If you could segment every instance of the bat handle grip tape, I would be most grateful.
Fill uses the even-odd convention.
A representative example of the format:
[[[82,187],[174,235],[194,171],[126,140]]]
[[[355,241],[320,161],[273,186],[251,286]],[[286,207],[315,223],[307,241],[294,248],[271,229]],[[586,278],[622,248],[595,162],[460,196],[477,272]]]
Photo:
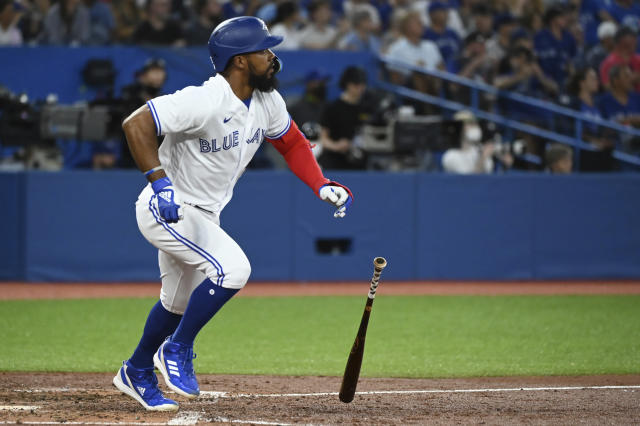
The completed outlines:
[[[380,276],[383,270],[387,265],[387,260],[381,257],[376,257],[373,262],[374,264],[374,273],[371,282],[370,290],[368,296],[370,299],[374,299],[379,283]]]

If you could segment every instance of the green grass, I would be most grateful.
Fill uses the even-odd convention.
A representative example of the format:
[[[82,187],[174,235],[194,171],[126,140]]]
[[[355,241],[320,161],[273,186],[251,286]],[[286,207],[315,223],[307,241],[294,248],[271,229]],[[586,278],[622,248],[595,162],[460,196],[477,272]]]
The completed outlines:
[[[422,297],[384,296],[376,299],[370,323],[362,372],[366,376],[432,377],[522,375],[566,375],[624,373],[640,373],[640,296],[554,296],[462,297],[456,296]],[[196,342],[196,370],[201,373],[235,373],[297,375],[341,375],[362,313],[364,297],[290,297],[286,298],[238,298],[231,301],[201,333]],[[115,371],[136,345],[148,311],[155,301],[148,299],[0,301],[0,371]]]

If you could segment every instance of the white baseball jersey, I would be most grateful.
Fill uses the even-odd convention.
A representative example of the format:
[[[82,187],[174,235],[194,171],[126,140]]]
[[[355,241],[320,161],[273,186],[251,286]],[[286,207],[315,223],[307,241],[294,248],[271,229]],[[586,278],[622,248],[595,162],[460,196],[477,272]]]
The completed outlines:
[[[235,95],[225,78],[218,74],[199,87],[190,86],[169,95],[157,97],[147,103],[152,113],[158,135],[166,135],[159,151],[160,162],[183,202],[200,206],[217,214],[222,210],[232,197],[233,188],[266,136],[275,139],[286,133],[291,125],[291,120],[282,97],[277,91],[265,92],[254,90],[249,107]]]
[[[217,75],[198,87],[188,87],[169,95],[157,97],[147,103],[153,117],[158,135],[166,135],[158,153],[161,164],[174,185],[183,216],[176,224],[168,224],[159,215],[156,197],[150,185],[145,186],[136,203],[136,216],[139,228],[147,240],[159,250],[159,263],[162,286],[160,298],[164,307],[171,312],[183,314],[192,291],[206,278],[223,287],[239,289],[247,283],[251,269],[248,259],[236,242],[219,225],[219,214],[231,198],[234,186],[266,136],[275,139],[285,134],[292,125],[284,101],[276,91],[267,93],[254,90],[249,107],[236,97],[228,83],[222,76]]]

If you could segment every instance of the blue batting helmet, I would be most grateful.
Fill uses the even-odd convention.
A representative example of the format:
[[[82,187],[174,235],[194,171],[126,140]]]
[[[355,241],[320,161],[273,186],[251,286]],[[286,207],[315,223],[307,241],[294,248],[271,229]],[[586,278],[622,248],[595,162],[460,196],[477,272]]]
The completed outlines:
[[[282,42],[283,37],[271,35],[265,23],[259,18],[248,16],[243,16],[229,19],[221,23],[213,30],[208,43],[208,47],[213,65],[216,72],[222,72],[226,68],[229,61],[232,57],[239,54],[255,52],[271,48]],[[277,65],[279,71],[281,65],[280,60],[276,56]]]

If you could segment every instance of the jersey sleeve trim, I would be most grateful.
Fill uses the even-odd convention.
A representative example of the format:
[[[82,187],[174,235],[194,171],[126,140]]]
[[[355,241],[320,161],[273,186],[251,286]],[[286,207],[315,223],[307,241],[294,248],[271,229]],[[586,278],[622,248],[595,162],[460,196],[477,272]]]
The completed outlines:
[[[276,135],[273,136],[269,135],[265,135],[267,138],[272,139],[277,139],[281,137],[286,134],[289,130],[291,126],[291,116],[289,116],[288,119],[288,121],[286,126],[281,132]]]
[[[147,100],[147,105],[149,108],[152,114],[153,119],[156,127],[157,136],[161,136],[161,125],[154,105],[150,99],[148,102]]]

